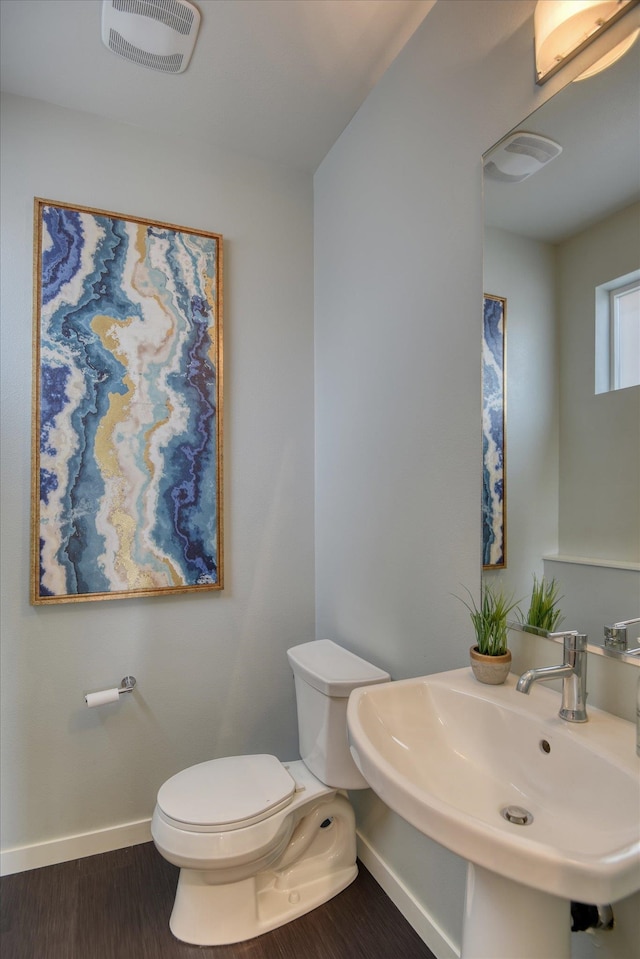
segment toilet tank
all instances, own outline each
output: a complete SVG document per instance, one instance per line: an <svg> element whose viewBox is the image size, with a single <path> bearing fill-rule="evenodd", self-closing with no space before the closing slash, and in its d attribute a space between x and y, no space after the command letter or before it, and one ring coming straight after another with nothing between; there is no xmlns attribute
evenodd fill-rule
<svg viewBox="0 0 640 959"><path fill-rule="evenodd" d="M286 652L295 677L300 755L304 763L319 780L329 786L345 789L365 789L368 785L353 761L349 750L346 715L349 695L354 688L390 681L389 674L327 639L308 642L291 648Z"/></svg>

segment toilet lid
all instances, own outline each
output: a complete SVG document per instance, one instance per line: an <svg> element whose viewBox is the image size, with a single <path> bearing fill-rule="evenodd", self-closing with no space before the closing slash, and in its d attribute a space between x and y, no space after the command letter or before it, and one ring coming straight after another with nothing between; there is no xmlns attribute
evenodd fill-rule
<svg viewBox="0 0 640 959"><path fill-rule="evenodd" d="M173 776L159 790L157 802L163 813L173 820L190 825L233 829L259 822L288 805L294 794L297 785L287 770L276 757L264 754L216 759L193 766Z"/></svg>

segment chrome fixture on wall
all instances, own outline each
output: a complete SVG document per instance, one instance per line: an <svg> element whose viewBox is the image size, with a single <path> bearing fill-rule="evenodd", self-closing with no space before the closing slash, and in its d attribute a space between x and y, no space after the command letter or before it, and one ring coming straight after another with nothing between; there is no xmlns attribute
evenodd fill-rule
<svg viewBox="0 0 640 959"><path fill-rule="evenodd" d="M640 653L640 646L631 649L628 647L627 628L632 625L640 623L640 617L619 622L612 625L604 625L604 644L607 649L630 653Z"/></svg>
<svg viewBox="0 0 640 959"><path fill-rule="evenodd" d="M125 676L121 681L121 686L86 694L84 698L86 705L90 708L118 701L122 694L132 692L136 685L136 678L132 676Z"/></svg>

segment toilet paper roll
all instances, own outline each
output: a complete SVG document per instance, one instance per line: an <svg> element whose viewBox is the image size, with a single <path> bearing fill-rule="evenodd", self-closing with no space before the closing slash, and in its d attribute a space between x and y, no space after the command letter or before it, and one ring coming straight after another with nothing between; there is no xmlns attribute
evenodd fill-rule
<svg viewBox="0 0 640 959"><path fill-rule="evenodd" d="M119 700L119 695L118 688L113 688L85 695L85 699L87 706L91 708L109 703L115 702Z"/></svg>

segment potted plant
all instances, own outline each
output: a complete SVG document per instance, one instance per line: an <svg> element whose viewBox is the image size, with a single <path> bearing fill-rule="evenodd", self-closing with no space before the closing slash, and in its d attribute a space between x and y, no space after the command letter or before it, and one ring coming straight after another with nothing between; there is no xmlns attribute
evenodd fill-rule
<svg viewBox="0 0 640 959"><path fill-rule="evenodd" d="M475 677L480 682L493 685L504 683L510 670L511 653L507 646L507 619L509 612L518 604L510 597L506 597L501 589L483 583L481 590L481 599L479 607L467 589L472 605L461 599L469 611L476 637L476 644L470 648L471 667Z"/></svg>
<svg viewBox="0 0 640 959"><path fill-rule="evenodd" d="M521 622L523 626L529 625L550 632L554 632L562 621L562 615L557 603L563 598L558 595L558 585L554 579L546 581L544 575L539 581L534 573L533 577L534 581L530 601L529 609L525 618L519 609Z"/></svg>

